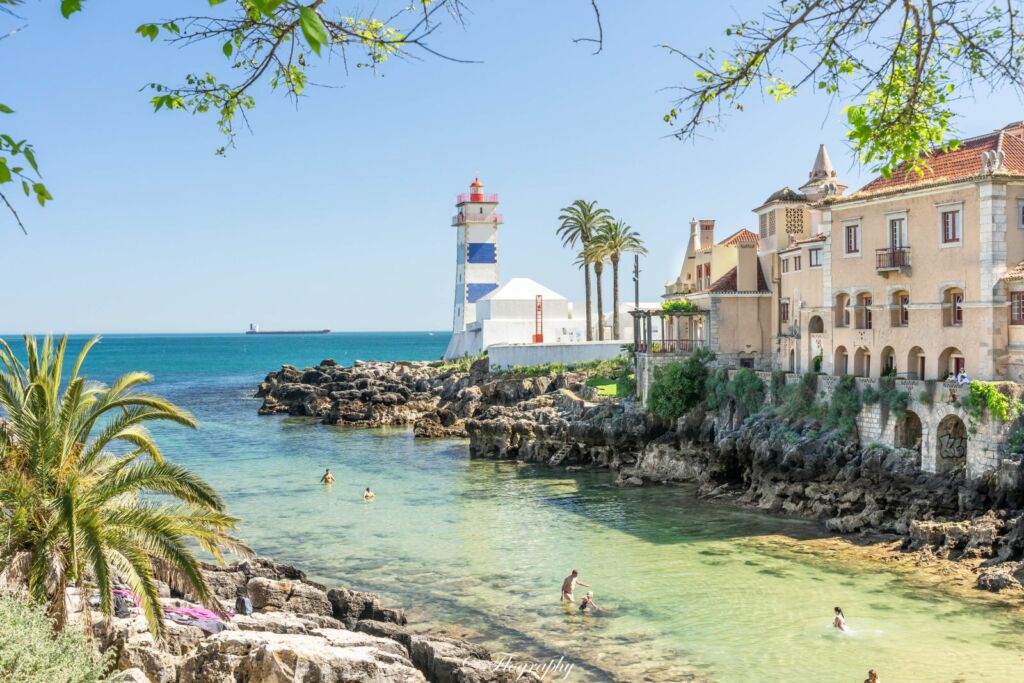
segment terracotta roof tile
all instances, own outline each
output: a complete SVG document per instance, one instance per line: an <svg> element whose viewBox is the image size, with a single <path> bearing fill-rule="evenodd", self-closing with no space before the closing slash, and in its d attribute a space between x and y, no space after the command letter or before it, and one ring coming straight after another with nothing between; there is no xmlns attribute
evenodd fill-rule
<svg viewBox="0 0 1024 683"><path fill-rule="evenodd" d="M738 275L736 266L713 283L703 292L712 293L737 293ZM758 292L770 293L759 259L756 264L758 270L757 274Z"/></svg>
<svg viewBox="0 0 1024 683"><path fill-rule="evenodd" d="M1018 122L997 131L964 140L956 150L934 152L926 160L927 165L922 176L911 170L898 170L889 178L877 177L858 191L857 195L893 190L902 187L936 182L961 180L981 175L983 167L981 153L989 151L1002 151L1004 155L1004 165L1007 173L1024 173L1024 141L1020 140L1024 132L1024 123Z"/></svg>
<svg viewBox="0 0 1024 683"><path fill-rule="evenodd" d="M720 242L719 241L719 246L733 246L739 244L747 243L757 245L759 244L759 238L757 234L745 228L738 231Z"/></svg>

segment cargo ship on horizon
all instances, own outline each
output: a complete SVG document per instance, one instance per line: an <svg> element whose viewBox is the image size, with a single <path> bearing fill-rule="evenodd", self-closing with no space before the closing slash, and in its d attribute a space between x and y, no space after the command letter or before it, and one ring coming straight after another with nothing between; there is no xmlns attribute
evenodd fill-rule
<svg viewBox="0 0 1024 683"><path fill-rule="evenodd" d="M257 324L251 322L249 329L244 332L248 335L299 335L326 334L330 333L330 329L310 330L261 330Z"/></svg>

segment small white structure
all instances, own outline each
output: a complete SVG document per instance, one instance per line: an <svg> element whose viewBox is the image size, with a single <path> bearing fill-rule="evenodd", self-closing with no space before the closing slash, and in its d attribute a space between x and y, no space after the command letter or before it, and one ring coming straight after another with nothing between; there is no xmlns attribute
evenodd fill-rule
<svg viewBox="0 0 1024 683"><path fill-rule="evenodd" d="M478 300L475 306L476 321L467 323L464 331L456 330L445 354L446 359L477 355L494 344L576 343L585 340L585 321L573 318L571 304L565 297L528 278L514 278ZM540 339L535 338L539 331Z"/></svg>

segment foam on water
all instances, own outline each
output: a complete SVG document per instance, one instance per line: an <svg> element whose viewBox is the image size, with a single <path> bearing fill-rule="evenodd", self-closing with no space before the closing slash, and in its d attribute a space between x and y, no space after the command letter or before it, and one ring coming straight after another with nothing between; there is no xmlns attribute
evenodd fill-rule
<svg viewBox="0 0 1024 683"><path fill-rule="evenodd" d="M686 487L614 488L607 473L568 473L539 466L469 460L464 441L415 441L407 429L356 431L324 427L306 419L256 416L257 403L248 397L265 373L285 362L302 366L327 358L434 358L444 349L448 335L329 335L301 338L206 336L108 338L96 351L91 373L109 380L117 370L142 369L156 373L158 390L195 413L203 424L197 432L160 427L159 434L168 455L198 471L223 493L235 514L243 518L242 536L262 553L300 566L318 580L383 593L389 603L408 608L415 623L445 623L473 633L520 659L562 657L578 665L570 680L781 682L861 681L875 667L884 681L1001 683L1020 679L1024 668L1024 623L1009 613L923 589L883 569L843 565L780 539L810 539L820 534L817 525L700 503ZM575 566L604 610L588 616L559 606L559 582ZM833 605L843 606L852 632L840 634L830 627ZM316 483L326 466L338 479L331 488ZM364 504L360 493L368 485L378 494L374 504Z"/></svg>

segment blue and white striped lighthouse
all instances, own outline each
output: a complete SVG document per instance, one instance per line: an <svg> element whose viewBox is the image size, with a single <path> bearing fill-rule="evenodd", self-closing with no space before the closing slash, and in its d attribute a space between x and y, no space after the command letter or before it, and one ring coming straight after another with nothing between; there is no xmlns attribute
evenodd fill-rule
<svg viewBox="0 0 1024 683"><path fill-rule="evenodd" d="M478 300L498 287L499 280L498 257L498 228L503 222L502 216L497 212L498 194L485 195L483 191L484 186L477 177L470 186L470 191L457 196L457 212L452 221L452 225L457 228L457 263L453 326L453 332L465 331L467 325L476 320L475 305Z"/></svg>

